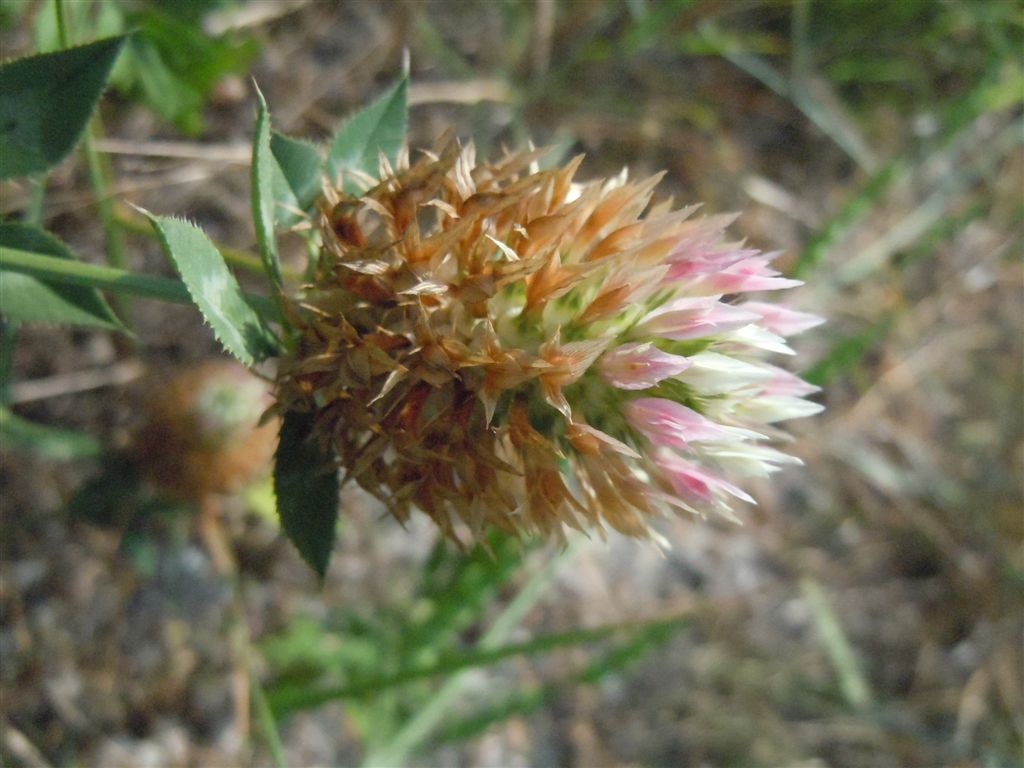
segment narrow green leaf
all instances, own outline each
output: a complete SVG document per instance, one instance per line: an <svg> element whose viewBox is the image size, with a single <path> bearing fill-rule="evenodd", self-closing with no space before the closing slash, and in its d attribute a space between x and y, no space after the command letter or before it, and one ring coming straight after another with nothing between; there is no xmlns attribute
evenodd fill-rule
<svg viewBox="0 0 1024 768"><path fill-rule="evenodd" d="M213 330L216 337L226 350L248 366L275 354L277 350L276 341L258 313L247 301L234 277L227 267L221 254L201 229L187 222L171 217L149 215L166 253L176 266L193 300Z"/></svg>
<svg viewBox="0 0 1024 768"><path fill-rule="evenodd" d="M67 155L78 140L102 92L111 69L125 41L124 35L57 52L37 55L5 63L0 68L0 178L9 178L45 170L55 165Z"/></svg>
<svg viewBox="0 0 1024 768"><path fill-rule="evenodd" d="M97 457L101 452L101 444L94 436L84 433L35 423L17 416L5 407L0 407L0 448L6 450L30 452L42 457L55 460L67 460Z"/></svg>
<svg viewBox="0 0 1024 768"><path fill-rule="evenodd" d="M275 213L275 205L273 185L275 161L271 151L270 126L270 119L265 100L261 92L256 88L259 104L253 146L251 169L251 200L253 216L259 250L264 269L271 283L279 289L282 281L274 227Z"/></svg>
<svg viewBox="0 0 1024 768"><path fill-rule="evenodd" d="M322 168L324 162L319 147L309 143L272 130L270 142L271 151L276 162L274 185L274 194L277 205L276 218L279 226L287 226L300 219L295 209L309 212L321 191Z"/></svg>
<svg viewBox="0 0 1024 768"><path fill-rule="evenodd" d="M91 326L117 330L126 330L100 293L93 288L46 281L24 274L5 272L0 280L0 313L17 322L42 322ZM77 262L74 254L61 240L41 229L13 222L0 224L0 246L38 253Z"/></svg>
<svg viewBox="0 0 1024 768"><path fill-rule="evenodd" d="M306 684L282 687L272 692L270 698L273 709L278 712L314 707L334 699L376 695L387 689L425 678L450 674L464 669L491 666L508 659L523 656L536 656L563 649L593 644L621 635L648 631L652 627L680 623L681 617L673 617L669 619L661 618L645 622L628 622L589 628L580 628L542 635L524 642L507 644L492 648L471 647L446 652L432 662L401 669L394 673L378 675L368 679L356 679L348 684L326 688Z"/></svg>
<svg viewBox="0 0 1024 768"><path fill-rule="evenodd" d="M313 416L293 412L285 415L282 421L278 448L275 455L274 482L278 512L283 530L309 565L323 578L333 549L338 511L338 497L339 483L336 470L329 457L323 455L318 446L311 438Z"/></svg>
<svg viewBox="0 0 1024 768"><path fill-rule="evenodd" d="M486 730L496 723L505 721L512 717L526 715L535 711L549 701L582 684L593 684L639 660L656 647L670 639L675 632L687 625L686 617L674 620L654 622L640 629L628 640L616 645L587 664L581 669L552 682L527 687L506 695L497 702L485 707L478 707L474 713L461 719L451 719L436 733L435 744L464 741Z"/></svg>
<svg viewBox="0 0 1024 768"><path fill-rule="evenodd" d="M349 171L359 171L376 176L378 167L378 152L382 150L393 164L405 139L407 120L407 80L403 77L373 102L355 113L344 122L336 134L328 150L327 173L333 181L342 176L344 190L353 194L364 190Z"/></svg>

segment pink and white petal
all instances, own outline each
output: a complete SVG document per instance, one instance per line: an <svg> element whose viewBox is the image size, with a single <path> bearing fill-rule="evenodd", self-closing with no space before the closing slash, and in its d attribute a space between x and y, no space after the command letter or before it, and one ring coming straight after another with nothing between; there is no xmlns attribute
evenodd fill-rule
<svg viewBox="0 0 1024 768"><path fill-rule="evenodd" d="M655 444L686 449L692 442L713 441L727 442L762 437L759 433L744 428L721 425L678 403L662 398L639 398L626 405L627 417L632 425Z"/></svg>
<svg viewBox="0 0 1024 768"><path fill-rule="evenodd" d="M729 265L716 272L705 275L697 280L694 287L714 290L720 293L734 293L754 291L776 290L803 285L802 281L781 277L779 272L768 267L768 263L779 254L772 253L745 259Z"/></svg>
<svg viewBox="0 0 1024 768"><path fill-rule="evenodd" d="M820 387L805 381L797 375L776 366L763 363L763 367L772 373L771 378L762 385L761 395L783 395L801 397L820 391Z"/></svg>
<svg viewBox="0 0 1024 768"><path fill-rule="evenodd" d="M675 340L682 340L701 337L725 332L737 329L756 321L759 316L754 313L718 301L719 296L705 296L703 297L685 297L673 300L649 313L640 322L636 329L637 333L653 336L659 336Z"/></svg>
<svg viewBox="0 0 1024 768"><path fill-rule="evenodd" d="M763 364L748 362L732 356L706 351L690 357L692 365L679 375L679 379L692 386L703 395L720 394L750 388L756 385L758 389L767 385L776 375L775 371Z"/></svg>
<svg viewBox="0 0 1024 768"><path fill-rule="evenodd" d="M716 497L724 493L752 504L756 504L755 500L743 490L712 473L695 463L668 452L661 452L654 460L680 496L695 498L705 503L712 502Z"/></svg>
<svg viewBox="0 0 1024 768"><path fill-rule="evenodd" d="M706 458L730 474L745 477L758 477L765 478L781 469L782 465L800 465L804 463L797 457L789 455L763 444L745 442L726 445L707 444L701 447L700 454L702 458Z"/></svg>
<svg viewBox="0 0 1024 768"><path fill-rule="evenodd" d="M618 388L629 390L645 389L654 386L659 382L686 370L690 365L690 360L685 357L660 351L652 342L639 342L621 345L605 353L599 361L598 368L605 379Z"/></svg>
<svg viewBox="0 0 1024 768"><path fill-rule="evenodd" d="M760 315L759 325L778 335L785 337L801 333L824 323L825 319L814 314L798 311L787 307L764 302L748 301L738 306Z"/></svg>
<svg viewBox="0 0 1024 768"><path fill-rule="evenodd" d="M785 339L755 324L750 324L729 332L721 337L715 346L716 350L729 352L733 351L744 352L766 352L789 355L794 355L795 351L786 343Z"/></svg>
<svg viewBox="0 0 1024 768"><path fill-rule="evenodd" d="M757 423L769 424L790 419L807 417L818 413L824 410L824 405L798 397L769 395L755 398L739 403L734 411L737 418L742 420Z"/></svg>

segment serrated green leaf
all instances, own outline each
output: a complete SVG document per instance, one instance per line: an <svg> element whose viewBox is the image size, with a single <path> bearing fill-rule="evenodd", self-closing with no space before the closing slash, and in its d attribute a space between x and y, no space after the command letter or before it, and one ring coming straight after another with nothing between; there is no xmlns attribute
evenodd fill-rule
<svg viewBox="0 0 1024 768"><path fill-rule="evenodd" d="M279 287L282 281L275 234L275 203L273 186L275 161L271 151L270 118L264 97L257 87L258 109L251 163L251 198L252 212L259 250L264 270L271 281Z"/></svg>
<svg viewBox="0 0 1024 768"><path fill-rule="evenodd" d="M125 37L119 36L62 51L28 57L3 64L0 68L0 178L20 176L48 169L63 159L77 142L102 92L111 69L125 41Z"/></svg>
<svg viewBox="0 0 1024 768"><path fill-rule="evenodd" d="M148 215L157 231L165 251L177 268L193 300L213 330L216 337L226 350L248 367L278 352L276 341L258 314L246 300L235 278L228 269L221 254L201 229L185 221L171 217Z"/></svg>
<svg viewBox="0 0 1024 768"><path fill-rule="evenodd" d="M276 162L274 177L274 196L276 204L276 219L279 226L288 226L301 219L295 210L310 211L321 190L321 179L324 160L318 147L310 143L272 130L270 142L271 151Z"/></svg>
<svg viewBox="0 0 1024 768"><path fill-rule="evenodd" d="M29 275L4 271L0 280L0 313L17 322L42 322L90 326L118 330L126 330L99 292L91 288L41 280ZM62 241L46 231L18 223L1 223L0 228L0 246L76 261L74 254Z"/></svg>
<svg viewBox="0 0 1024 768"><path fill-rule="evenodd" d="M101 453L101 443L93 436L86 433L39 424L19 417L6 408L0 406L0 448L5 450L30 452L42 457L55 460L68 460L84 458L93 458Z"/></svg>
<svg viewBox="0 0 1024 768"><path fill-rule="evenodd" d="M338 475L330 459L322 454L317 444L311 438L313 416L293 412L285 415L282 421L278 448L275 455L274 482L278 512L283 530L309 565L323 578L333 549L338 512Z"/></svg>
<svg viewBox="0 0 1024 768"><path fill-rule="evenodd" d="M393 164L405 139L407 120L407 80L402 78L373 102L355 113L344 122L336 134L328 150L327 171L330 178L335 181L341 174L344 190L353 194L361 192L362 188L348 171L359 171L376 176L378 168L378 153L382 150Z"/></svg>

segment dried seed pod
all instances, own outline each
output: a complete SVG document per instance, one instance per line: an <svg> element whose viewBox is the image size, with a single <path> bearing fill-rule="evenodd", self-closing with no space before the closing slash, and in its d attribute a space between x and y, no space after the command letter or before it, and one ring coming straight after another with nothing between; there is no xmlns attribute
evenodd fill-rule
<svg viewBox="0 0 1024 768"><path fill-rule="evenodd" d="M154 383L149 390L153 394L145 405L146 419L135 440L135 452L144 476L163 492L174 497L196 501L210 494L235 492L267 470L276 442L276 426L273 422L259 425L260 417L271 402L267 385L238 364L225 361L205 363L177 374L167 382Z"/></svg>

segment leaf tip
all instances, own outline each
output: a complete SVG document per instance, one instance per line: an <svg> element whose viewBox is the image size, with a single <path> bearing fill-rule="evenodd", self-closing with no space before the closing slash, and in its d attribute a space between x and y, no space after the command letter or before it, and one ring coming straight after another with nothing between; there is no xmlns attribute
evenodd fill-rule
<svg viewBox="0 0 1024 768"><path fill-rule="evenodd" d="M251 79L253 87L255 91L261 110L265 111L267 110L267 106L265 98L261 90L258 85L256 78L253 76Z"/></svg>
<svg viewBox="0 0 1024 768"><path fill-rule="evenodd" d="M152 221L155 221L156 216L146 209L129 201L125 200L124 202L129 206Z"/></svg>

